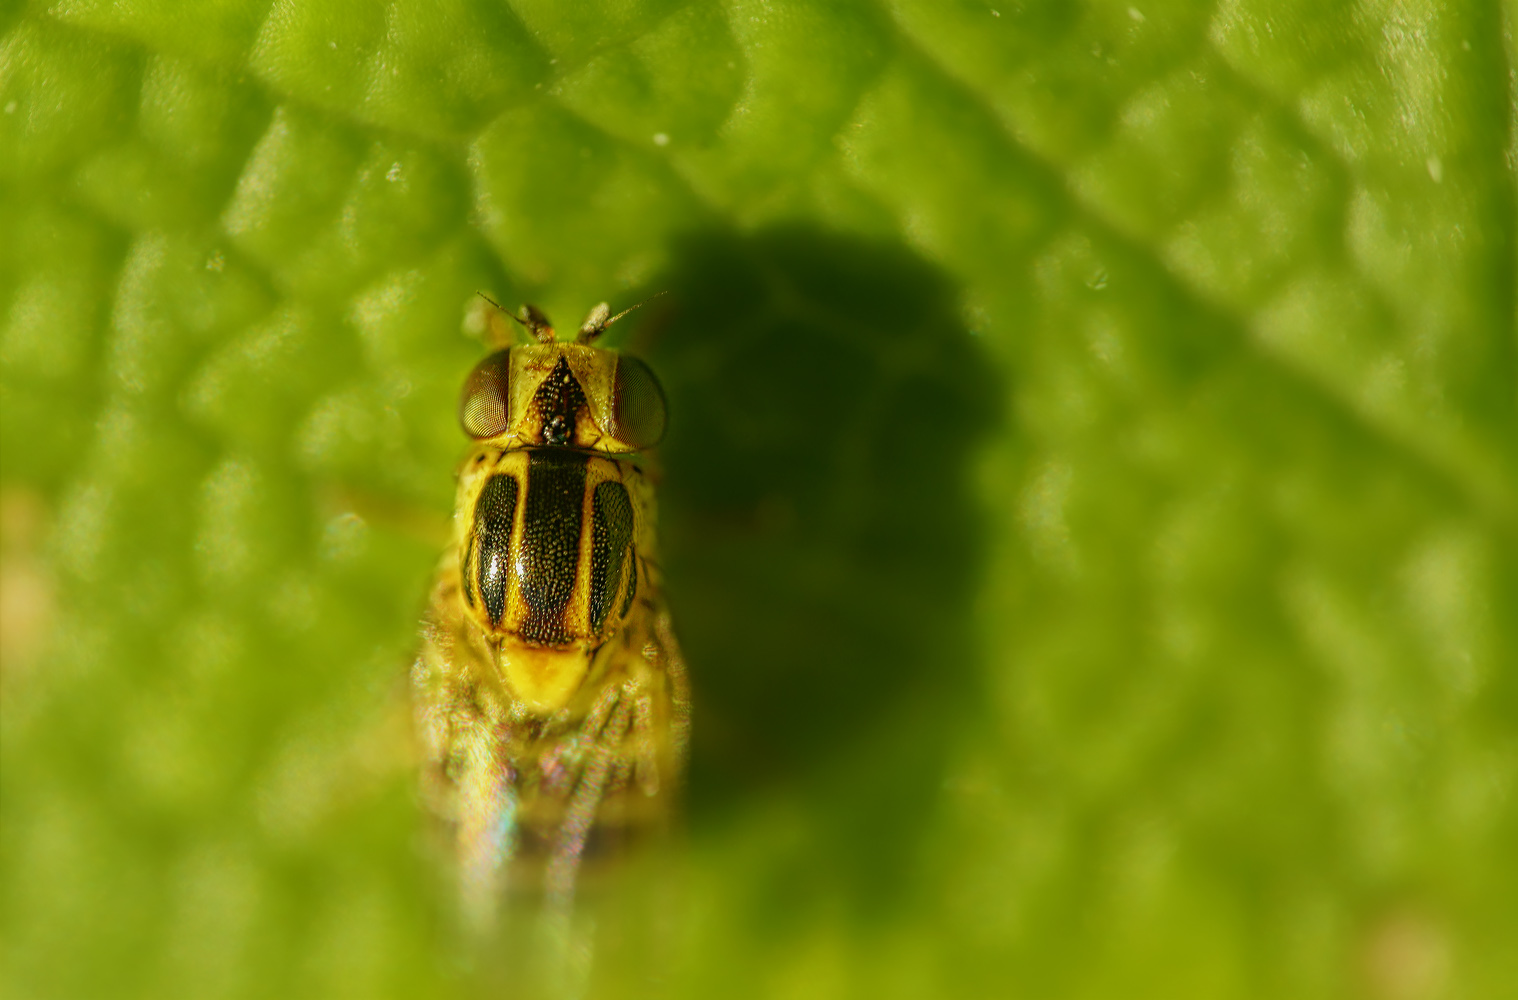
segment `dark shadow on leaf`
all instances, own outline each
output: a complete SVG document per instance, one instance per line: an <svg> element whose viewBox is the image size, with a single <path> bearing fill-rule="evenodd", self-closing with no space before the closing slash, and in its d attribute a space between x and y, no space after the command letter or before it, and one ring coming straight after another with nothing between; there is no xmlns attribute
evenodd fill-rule
<svg viewBox="0 0 1518 1000"><path fill-rule="evenodd" d="M760 792L799 793L819 839L810 861L844 875L862 901L875 899L895 883L942 782L942 760L954 730L974 712L971 611L984 533L969 487L970 465L998 416L999 390L991 363L961 322L954 290L938 272L904 249L797 228L750 235L706 234L685 241L637 340L669 392L671 428L663 447L660 522L671 601L692 673L697 705L689 804L697 832Z"/></svg>

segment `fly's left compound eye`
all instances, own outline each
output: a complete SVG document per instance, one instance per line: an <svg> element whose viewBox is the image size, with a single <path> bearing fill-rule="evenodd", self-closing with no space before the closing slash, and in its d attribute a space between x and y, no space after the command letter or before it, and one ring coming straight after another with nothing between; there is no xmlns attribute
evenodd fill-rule
<svg viewBox="0 0 1518 1000"><path fill-rule="evenodd" d="M459 404L459 419L464 431L473 438L482 439L493 437L506 432L509 422L510 391L510 350L502 350L487 357L476 365L464 382Z"/></svg>
<svg viewBox="0 0 1518 1000"><path fill-rule="evenodd" d="M635 357L619 354L613 383L612 424L611 433L618 439L637 449L652 447L663 437L666 425L666 403L662 387L649 367Z"/></svg>

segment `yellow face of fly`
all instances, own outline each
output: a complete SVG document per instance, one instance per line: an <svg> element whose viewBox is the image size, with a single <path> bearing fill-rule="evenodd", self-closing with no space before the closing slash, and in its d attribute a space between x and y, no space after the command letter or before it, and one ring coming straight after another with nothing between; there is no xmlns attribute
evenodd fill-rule
<svg viewBox="0 0 1518 1000"><path fill-rule="evenodd" d="M524 311L522 322L540 342L497 351L480 362L466 379L460 399L459 420L470 437L505 449L543 447L626 454L654 446L662 437L667 416L663 391L652 371L639 359L588 344L612 322L598 306L574 343L556 343L553 329L539 313Z"/></svg>

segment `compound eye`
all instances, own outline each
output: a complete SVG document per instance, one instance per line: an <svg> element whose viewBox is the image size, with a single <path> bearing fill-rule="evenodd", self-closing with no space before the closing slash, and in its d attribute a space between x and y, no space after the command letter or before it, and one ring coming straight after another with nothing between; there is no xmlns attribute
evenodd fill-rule
<svg viewBox="0 0 1518 1000"><path fill-rule="evenodd" d="M476 439L490 438L504 433L508 429L510 397L510 350L502 350L487 357L477 364L465 380L459 401L459 419L465 433Z"/></svg>
<svg viewBox="0 0 1518 1000"><path fill-rule="evenodd" d="M612 418L611 435L630 446L639 449L653 447L663 436L666 424L666 406L664 393L656 377L646 364L629 355L619 355L613 385Z"/></svg>

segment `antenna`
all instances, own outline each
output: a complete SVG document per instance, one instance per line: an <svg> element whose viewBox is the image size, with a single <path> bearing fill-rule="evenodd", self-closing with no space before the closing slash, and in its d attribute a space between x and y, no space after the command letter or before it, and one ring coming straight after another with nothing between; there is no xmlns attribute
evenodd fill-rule
<svg viewBox="0 0 1518 1000"><path fill-rule="evenodd" d="M501 313L508 316L526 329L542 344L554 343L556 335L550 319L538 308L530 304L524 304L517 314L510 313L491 297L482 291L477 291L478 295L493 306Z"/></svg>
<svg viewBox="0 0 1518 1000"><path fill-rule="evenodd" d="M667 291L661 291L612 316L610 312L609 304L605 302L600 303L593 308L582 325L576 339L577 343L588 344L605 332L607 328L635 310L655 299L667 294Z"/></svg>

